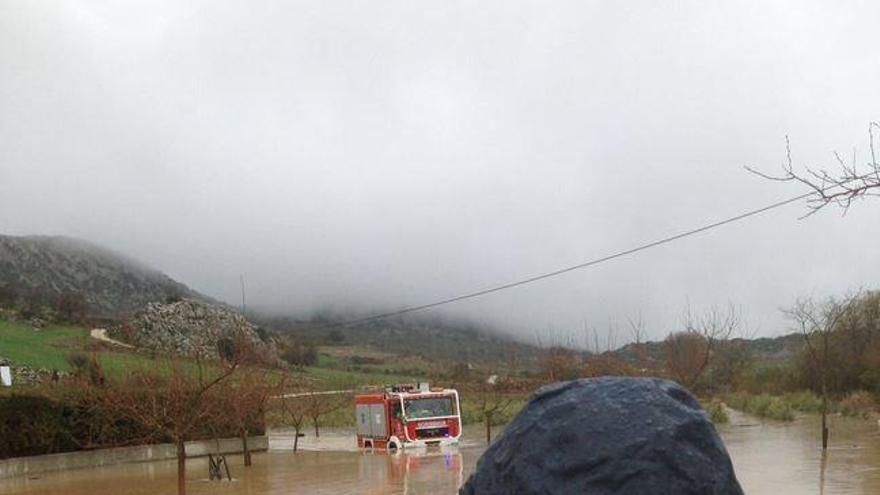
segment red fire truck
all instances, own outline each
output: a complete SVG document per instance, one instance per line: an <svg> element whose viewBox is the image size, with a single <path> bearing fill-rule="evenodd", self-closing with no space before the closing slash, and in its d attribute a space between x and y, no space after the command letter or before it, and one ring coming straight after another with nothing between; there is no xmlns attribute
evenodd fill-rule
<svg viewBox="0 0 880 495"><path fill-rule="evenodd" d="M432 388L426 383L397 385L386 388L384 392L358 395L354 397L357 428L357 447L394 450L411 446L442 445L456 444L461 434L460 404L457 391L453 389Z"/></svg>

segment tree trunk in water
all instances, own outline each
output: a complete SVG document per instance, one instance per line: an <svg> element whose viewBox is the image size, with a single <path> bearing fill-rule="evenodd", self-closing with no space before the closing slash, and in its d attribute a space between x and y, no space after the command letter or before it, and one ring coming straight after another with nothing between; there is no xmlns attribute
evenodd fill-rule
<svg viewBox="0 0 880 495"><path fill-rule="evenodd" d="M248 431L244 428L241 432L242 445L243 449L244 465L246 467L252 466L251 453L248 446L247 436L248 438Z"/></svg>
<svg viewBox="0 0 880 495"><path fill-rule="evenodd" d="M827 399L823 396L822 416L821 420L822 436L822 445L823 451L827 450L828 442L828 438L829 434L826 421L827 413Z"/></svg>
<svg viewBox="0 0 880 495"><path fill-rule="evenodd" d="M486 438L487 445L491 443L491 416L487 415L485 416Z"/></svg>
<svg viewBox="0 0 880 495"><path fill-rule="evenodd" d="M314 422L314 426L315 434L316 438L319 437L319 424L317 418L315 418Z"/></svg>
<svg viewBox="0 0 880 495"><path fill-rule="evenodd" d="M826 421L827 415L827 399L826 388L823 376L822 393L822 416L821 420L822 436L822 445L823 451L827 451L828 442L828 438L829 434Z"/></svg>
<svg viewBox="0 0 880 495"><path fill-rule="evenodd" d="M178 495L186 495L186 454L184 441L182 439L176 441L177 453L177 464L178 486Z"/></svg>
<svg viewBox="0 0 880 495"><path fill-rule="evenodd" d="M295 432L294 446L293 451L296 452L297 452L298 447L298 443L299 435L300 431L298 427L297 429L296 427Z"/></svg>

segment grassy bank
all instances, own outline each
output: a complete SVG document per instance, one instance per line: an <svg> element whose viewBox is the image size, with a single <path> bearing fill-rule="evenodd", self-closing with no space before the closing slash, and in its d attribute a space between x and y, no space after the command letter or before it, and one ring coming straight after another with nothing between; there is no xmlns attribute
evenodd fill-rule
<svg viewBox="0 0 880 495"><path fill-rule="evenodd" d="M822 399L808 391L801 391L774 396L767 394L746 394L742 393L732 394L724 398L727 405L734 409L760 417L782 421L793 421L796 413L819 413L822 409ZM863 406L864 402L857 401L851 401L848 415L856 416L864 410ZM838 403L831 401L829 405L829 412L837 412L841 409Z"/></svg>
<svg viewBox="0 0 880 495"><path fill-rule="evenodd" d="M774 396L763 394L756 395L744 394L733 394L725 397L728 407L760 417L783 421L790 421L794 419L796 413L820 413L822 409L822 399L809 391L803 391ZM828 412L834 414L865 419L872 419L878 415L876 398L868 391L857 391L851 393L839 400L829 400L828 407Z"/></svg>
<svg viewBox="0 0 880 495"><path fill-rule="evenodd" d="M727 404L733 409L760 417L782 421L790 421L794 420L794 411L790 404L781 398L763 394L757 395L735 394L730 396L726 400Z"/></svg>

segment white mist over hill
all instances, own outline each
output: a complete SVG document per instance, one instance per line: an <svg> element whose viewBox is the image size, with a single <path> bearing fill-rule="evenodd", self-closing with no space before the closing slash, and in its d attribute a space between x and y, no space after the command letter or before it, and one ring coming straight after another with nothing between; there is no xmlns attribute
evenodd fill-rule
<svg viewBox="0 0 880 495"><path fill-rule="evenodd" d="M876 64L875 20L880 17L879 4L759 2L729 4L629 2L610 8L607 2L495 2L438 4L338 2L271 3L146 1L126 2L5 2L0 8L0 232L7 234L58 234L87 239L132 256L209 295L238 305L243 274L249 306L302 315L326 309L367 313L434 301L575 264L799 194L799 187L769 182L743 171L747 164L773 173L783 160L788 133L797 165L833 166L833 150L866 158L868 121L880 119L880 65ZM734 303L758 335L776 335L787 329L778 309L802 295L829 295L880 282L880 200L860 202L844 217L832 209L799 221L806 208L795 205L683 241L536 284L440 308L431 313L485 322L526 340L594 327L623 327L627 317L642 314L652 339L678 328L681 310Z"/></svg>

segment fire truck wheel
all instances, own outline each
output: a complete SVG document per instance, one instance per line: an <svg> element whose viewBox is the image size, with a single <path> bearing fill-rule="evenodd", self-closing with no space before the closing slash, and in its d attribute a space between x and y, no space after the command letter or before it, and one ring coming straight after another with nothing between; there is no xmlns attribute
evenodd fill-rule
<svg viewBox="0 0 880 495"><path fill-rule="evenodd" d="M398 438L394 436L392 436L389 440L387 446L388 450L391 452L395 452L399 451L400 447L400 442Z"/></svg>

